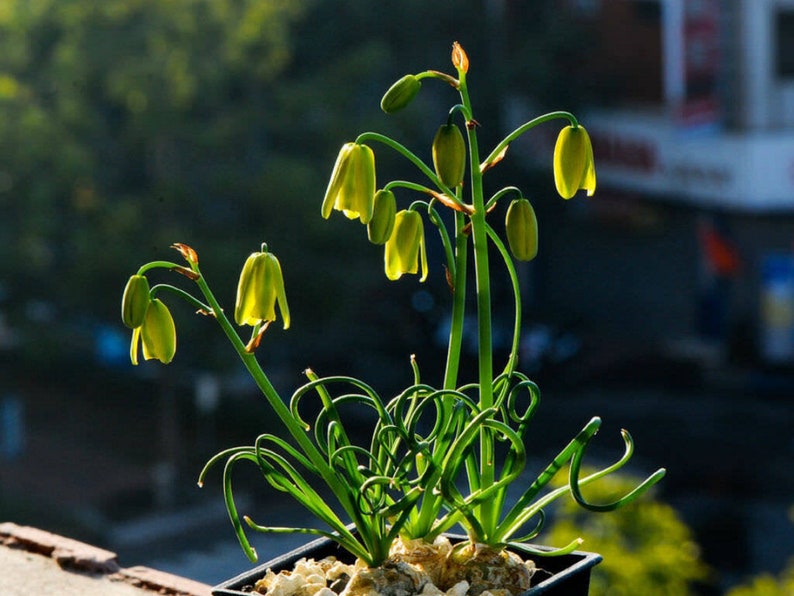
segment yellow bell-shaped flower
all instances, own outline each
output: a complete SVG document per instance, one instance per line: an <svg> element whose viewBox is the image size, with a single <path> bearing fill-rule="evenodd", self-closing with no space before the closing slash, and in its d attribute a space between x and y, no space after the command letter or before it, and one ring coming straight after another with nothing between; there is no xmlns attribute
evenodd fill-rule
<svg viewBox="0 0 794 596"><path fill-rule="evenodd" d="M138 365L138 358L139 344L143 345L143 355L146 360L156 359L165 364L170 363L175 355L176 347L176 333L173 319L166 305L161 300L154 298L147 308L145 316L141 325L133 330L130 352L131 361L133 365Z"/></svg>
<svg viewBox="0 0 794 596"><path fill-rule="evenodd" d="M414 211L403 210L395 214L394 228L391 235L385 245L385 270L387 278L391 280L398 280L404 273L417 274L421 262L422 275L420 281L424 282L427 276L428 269L424 235L423 222L420 214Z"/></svg>
<svg viewBox="0 0 794 596"><path fill-rule="evenodd" d="M596 188L596 181L592 145L587 131L580 125L575 127L569 125L561 130L557 139L554 151L554 177L557 190L562 198L569 199L573 197L579 189L587 190L587 196L592 196Z"/></svg>
<svg viewBox="0 0 794 596"><path fill-rule="evenodd" d="M283 318L283 328L287 329L290 324L290 315L285 293L282 271L278 259L271 252L254 252L247 258L239 278L234 315L237 324L254 326L264 322L276 321L276 303Z"/></svg>
<svg viewBox="0 0 794 596"><path fill-rule="evenodd" d="M376 191L374 152L367 145L355 143L346 143L341 149L336 161L322 205L322 216L327 219L333 210L342 211L344 215L350 219L359 219L362 224L368 224L372 217L374 196Z"/></svg>

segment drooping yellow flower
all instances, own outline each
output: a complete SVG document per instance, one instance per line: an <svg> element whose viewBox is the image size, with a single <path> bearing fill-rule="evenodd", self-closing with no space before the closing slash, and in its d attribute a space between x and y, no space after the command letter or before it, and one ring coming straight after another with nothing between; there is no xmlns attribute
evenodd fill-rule
<svg viewBox="0 0 794 596"><path fill-rule="evenodd" d="M569 125L561 130L557 139L554 151L554 177L557 190L562 198L569 199L573 197L579 189L587 190L587 196L592 196L596 188L596 181L592 145L588 133L581 125L574 127Z"/></svg>
<svg viewBox="0 0 794 596"><path fill-rule="evenodd" d="M374 152L367 145L351 142L344 145L338 155L322 205L322 216L327 219L333 210L342 211L344 215L350 219L359 219L362 224L368 224L372 217L374 196L376 187L375 174Z"/></svg>
<svg viewBox="0 0 794 596"><path fill-rule="evenodd" d="M402 210L396 214L394 228L390 237L385 243L385 270L387 278L391 280L398 280L404 273L417 274L421 262L422 275L420 281L424 282L427 276L428 269L424 235L423 222L420 214L414 211Z"/></svg>
<svg viewBox="0 0 794 596"><path fill-rule="evenodd" d="M123 323L129 328L134 329L142 325L147 311L151 301L149 284L147 278L142 275L134 275L129 278L123 294L121 311Z"/></svg>
<svg viewBox="0 0 794 596"><path fill-rule="evenodd" d="M290 324L290 315L285 293L282 271L278 260L271 252L253 252L246 260L239 279L235 307L235 320L238 325L249 325L253 326L265 322L271 322L276 320L276 303L283 318L283 328L287 329Z"/></svg>
<svg viewBox="0 0 794 596"><path fill-rule="evenodd" d="M138 357L139 345L142 344L144 358L147 360L156 359L165 364L170 363L175 355L176 347L176 334L174 322L169 310L163 302L156 298L151 301L148 307L142 324L133 330L130 352L131 361L133 365L138 365Z"/></svg>

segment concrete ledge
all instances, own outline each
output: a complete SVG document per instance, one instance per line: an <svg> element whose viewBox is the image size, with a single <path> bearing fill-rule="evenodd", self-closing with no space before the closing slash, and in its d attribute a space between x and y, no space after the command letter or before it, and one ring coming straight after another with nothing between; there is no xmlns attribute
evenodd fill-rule
<svg viewBox="0 0 794 596"><path fill-rule="evenodd" d="M66 595L77 594L109 596L113 595L124 596L142 595L146 593L168 596L208 596L212 593L209 585L141 566L122 568L119 564L115 553L32 527L6 522L0 525L0 593L17 595L55 593Z"/></svg>

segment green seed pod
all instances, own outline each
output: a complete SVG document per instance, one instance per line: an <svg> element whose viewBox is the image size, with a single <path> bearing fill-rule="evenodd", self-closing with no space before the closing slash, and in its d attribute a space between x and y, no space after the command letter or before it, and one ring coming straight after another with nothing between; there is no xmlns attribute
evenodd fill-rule
<svg viewBox="0 0 794 596"><path fill-rule="evenodd" d="M538 232L537 219L533 208L527 199L522 198L512 201L507 211L505 225L508 244L512 253L517 260L524 261L531 261L538 253Z"/></svg>
<svg viewBox="0 0 794 596"><path fill-rule="evenodd" d="M148 309L143 323L140 329L140 334L143 347L143 355L146 360L156 359L165 364L170 363L176 352L176 333L173 319L166 305L158 299L153 299Z"/></svg>
<svg viewBox="0 0 794 596"><path fill-rule="evenodd" d="M283 277L279 261L271 252L257 252L249 255L241 272L238 284L234 316L237 324L254 326L263 322L276 320L276 303L284 320L283 324L284 330L290 326L290 317L284 287Z"/></svg>
<svg viewBox="0 0 794 596"><path fill-rule="evenodd" d="M127 327L134 329L142 325L151 301L149 284L147 278L141 275L134 275L129 278L124 291L122 301L122 320Z"/></svg>
<svg viewBox="0 0 794 596"><path fill-rule="evenodd" d="M404 76L393 84L387 91L382 98L380 104L381 108L385 113L390 114L400 110L407 106L415 97L418 93L421 87L421 81L411 74Z"/></svg>
<svg viewBox="0 0 794 596"><path fill-rule="evenodd" d="M373 216L367 227L369 241L374 244L379 245L383 244L388 240L392 233L394 226L396 210L396 200L394 194L389 190L380 190L376 192L374 199Z"/></svg>
<svg viewBox="0 0 794 596"><path fill-rule="evenodd" d="M435 136L432 147L432 155L436 173L444 184L452 189L463 183L466 161L466 147L461 131L455 124L450 123L441 126Z"/></svg>

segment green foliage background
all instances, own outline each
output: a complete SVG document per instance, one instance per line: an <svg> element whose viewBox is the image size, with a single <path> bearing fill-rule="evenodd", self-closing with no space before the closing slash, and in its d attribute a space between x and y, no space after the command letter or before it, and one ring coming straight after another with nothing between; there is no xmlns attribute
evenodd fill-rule
<svg viewBox="0 0 794 596"><path fill-rule="evenodd" d="M398 76L430 67L446 69L451 42L459 39L473 58L481 111L494 117L482 123L485 136L499 136L500 97L508 88L551 100L563 86L549 71L555 50L570 38L541 18L555 13L542 1L520 30L515 20L493 12L499 3L474 1L376 3L362 0L8 0L0 4L0 208L5 216L0 221L0 309L23 334L22 351L34 359L70 358L89 348L94 324L116 325L119 293L127 276L143 261L172 257L167 247L178 240L197 249L207 275L232 298L237 273L246 255L266 240L282 261L295 317L294 333L277 338L285 354L300 353L303 367L330 332L343 343L356 332L345 322L355 317L367 324L388 323L406 313L371 312L368 298L383 287L381 254L338 221L324 222L317 216L323 190L338 146L357 132L374 128L393 135L410 145L428 146L446 110L437 89L423 93L415 110L387 119L377 109L380 95ZM51 338L68 337L74 351L66 355L56 341L32 341L46 329ZM183 347L191 344L192 332L177 319ZM45 304L44 315L30 316L30 303ZM190 362L191 352L181 347L176 361ZM363 340L362 351L368 351L376 339ZM410 282L393 292L413 292ZM496 60L509 51L511 60Z"/></svg>
<svg viewBox="0 0 794 596"><path fill-rule="evenodd" d="M698 587L715 580L708 568L700 561L700 550L690 529L671 506L651 494L614 512L598 514L583 510L571 499L564 500L555 514L554 522L544 534L544 540L550 544L563 544L578 536L584 539L582 550L600 553L604 559L592 572L590 594L594 596L629 596L641 593L645 596L688 595L701 593ZM609 502L632 488L638 479L625 474L609 476L584 489L585 496L595 502Z"/></svg>

